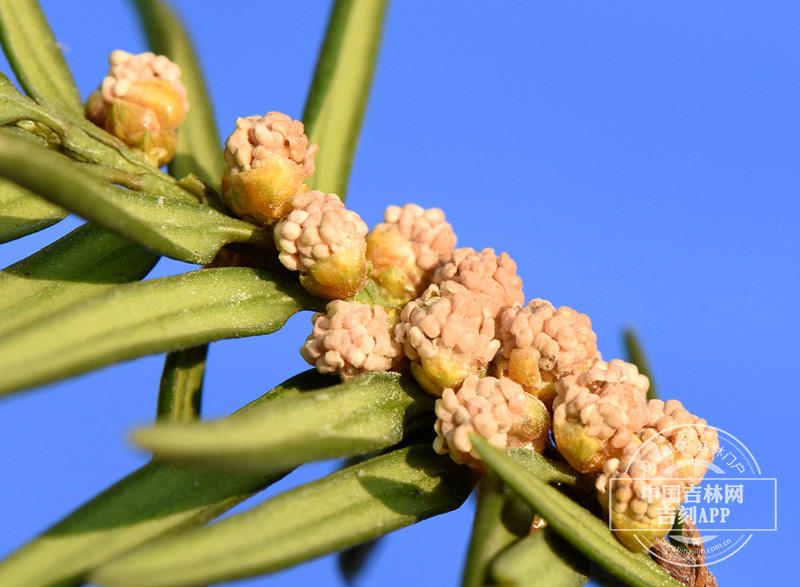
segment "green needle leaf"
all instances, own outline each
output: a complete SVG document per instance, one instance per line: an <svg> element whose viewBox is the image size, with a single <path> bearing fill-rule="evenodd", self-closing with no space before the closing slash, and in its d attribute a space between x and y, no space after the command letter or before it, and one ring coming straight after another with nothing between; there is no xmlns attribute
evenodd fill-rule
<svg viewBox="0 0 800 587"><path fill-rule="evenodd" d="M337 563L342 576L347 584L352 584L368 562L375 552L375 548L379 543L381 539L375 539L350 547L339 552L337 556Z"/></svg>
<svg viewBox="0 0 800 587"><path fill-rule="evenodd" d="M493 470L540 514L572 546L622 580L635 587L678 587L682 584L674 580L644 553L633 553L618 542L604 522L554 488L530 474L501 451L476 434L472 434L470 438L474 446L489 467Z"/></svg>
<svg viewBox="0 0 800 587"><path fill-rule="evenodd" d="M502 481L494 471L490 470L480 489L469 550L463 578L462 587L475 587L493 583L488 576L488 570L494 563L495 557L505 549L530 534L535 511ZM525 449L511 449L506 454L544 482L574 484L576 473L564 471L540 455ZM520 577L515 575L513 580L502 584L516 585L516 580ZM545 586L550 585L545 581L538 584Z"/></svg>
<svg viewBox="0 0 800 587"><path fill-rule="evenodd" d="M519 465L525 468L527 471L546 483L559 483L571 486L577 485L580 474L568 465L561 463L549 460L541 455L530 450L517 448L513 449L509 449L506 454Z"/></svg>
<svg viewBox="0 0 800 587"><path fill-rule="evenodd" d="M271 240L265 231L251 224L228 217L207 206L194 202L128 190L107 183L90 173L86 173L80 165L60 155L38 147L29 141L8 133L0 133L0 174L23 187L56 204L64 207L110 231L170 257L186 262L202 264L210 262L223 245L232 242L244 242L271 247Z"/></svg>
<svg viewBox="0 0 800 587"><path fill-rule="evenodd" d="M311 296L296 283L267 272L249 268L220 268L199 270L179 275L120 286L6 335L0 342L0 394L45 383L125 360L166 351L178 350L220 339L266 334L276 331L295 313L304 309L321 310L325 302Z"/></svg>
<svg viewBox="0 0 800 587"><path fill-rule="evenodd" d="M374 458L282 494L246 512L139 549L102 567L91 576L91 580L108 587L136 587L146 584L151 587L201 585L271 572L369 540L426 518L458 508L470 493L476 480L467 467L455 465L449 457L435 454L429 445L417 445Z"/></svg>
<svg viewBox="0 0 800 587"><path fill-rule="evenodd" d="M42 535L29 543L0 563L0 585L72 585L86 583L87 573L123 553L162 536L202 525L277 480L284 474L243 474L199 472L152 461L96 497ZM330 379L311 370L292 378L240 410L237 414L245 414L253 408L325 385Z"/></svg>
<svg viewBox="0 0 800 587"><path fill-rule="evenodd" d="M647 400L658 398L657 388L648 363L645 352L635 331L629 328L624 331L624 341L628 357L628 361L636 365L640 373L646 375L650 381L650 386L647 393Z"/></svg>
<svg viewBox="0 0 800 587"><path fill-rule="evenodd" d="M37 0L0 0L0 39L5 53L21 85L30 96L39 102L46 102L58 109L66 109L82 115L82 101L63 56Z"/></svg>
<svg viewBox="0 0 800 587"><path fill-rule="evenodd" d="M192 422L199 418L200 412L202 391L208 345L204 344L179 351L167 353L161 379L156 418L158 422Z"/></svg>
<svg viewBox="0 0 800 587"><path fill-rule="evenodd" d="M490 573L495 582L501 585L511 587L579 587L588 581L589 567L588 560L566 542L551 527L545 527L516 542L497 556L492 563Z"/></svg>
<svg viewBox="0 0 800 587"><path fill-rule="evenodd" d="M178 145L175 157L169 166L171 174L180 179L193 172L218 190L225 167L211 104L194 49L186 31L172 10L164 3L157 0L135 0L151 48L155 53L165 55L181 67L181 82L186 86L190 107L185 120L178 132Z"/></svg>
<svg viewBox="0 0 800 587"><path fill-rule="evenodd" d="M473 525L473 529L467 556L462 583L462 587L483 587L487 579L487 567L495 556L502 550L530 531L533 513L531 509L522 521L523 531L520 535L505 523L503 512L508 504L504 490L504 483L493 471L489 471L478 492L478 498Z"/></svg>
<svg viewBox="0 0 800 587"><path fill-rule="evenodd" d="M231 474L191 471L153 461L108 489L62 522L0 564L0 585L35 585L82 584L86 573L133 548L166 534L200 525L215 517L279 479L282 475Z"/></svg>
<svg viewBox="0 0 800 587"><path fill-rule="evenodd" d="M65 210L40 198L11 182L0 180L0 244L19 238L46 228L58 222L68 214Z"/></svg>
<svg viewBox="0 0 800 587"><path fill-rule="evenodd" d="M43 318L54 315L75 303L107 291L121 284L142 279L154 266L158 257L136 245L132 244L89 224L85 224L52 244L0 272L0 297L3 301L3 306L0 310L0 337Z"/></svg>
<svg viewBox="0 0 800 587"><path fill-rule="evenodd" d="M141 446L152 451L158 460L173 460L206 467L261 470L268 472L295 467L305 462L364 454L397 444L403 437L404 425L413 414L423 410L433 411L433 399L414 382L396 373L369 373L333 387L272 403L262 410L254 410L246 417L218 421L168 425L163 424L136 432L133 439Z"/></svg>
<svg viewBox="0 0 800 587"><path fill-rule="evenodd" d="M304 113L303 120L310 140L321 147L315 158L315 172L308 180L309 188L337 194L344 200L350 171L365 111L379 47L382 25L387 8L387 0L337 0L333 10Z"/></svg>

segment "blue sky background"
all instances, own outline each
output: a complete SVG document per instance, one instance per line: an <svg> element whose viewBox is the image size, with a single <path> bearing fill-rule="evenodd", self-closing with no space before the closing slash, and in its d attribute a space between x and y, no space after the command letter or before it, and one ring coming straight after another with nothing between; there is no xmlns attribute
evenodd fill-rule
<svg viewBox="0 0 800 587"><path fill-rule="evenodd" d="M387 205L411 202L444 209L462 245L508 252L517 262L527 298L541 297L590 315L604 358L621 357L623 327L635 326L646 348L663 398L679 398L689 410L741 439L758 461L765 477L778 477L778 532L758 533L738 554L711 568L723 586L782 583L795 562L797 403L800 189L800 3L792 1L554 2L470 2L403 0L391 6L375 83L350 183L348 205L374 226ZM152 356L0 401L0 555L8 552L147 460L128 441L129 431L153 418L162 359ZM232 131L235 118L275 110L300 117L331 2L174 1L195 37L223 137ZM309 315L301 314L273 336L214 343L209 358L203 411L211 418L226 415L306 366L296 352L310 328ZM360 578L361 585L457 585L471 526L471 500L464 508L387 537ZM147 48L130 5L122 0L73 2L42 1L84 97L96 87L107 69L107 54L118 47L137 53ZM259 585L341 585L333 557L252 582ZM0 261L5 267L79 224L72 220L0 248ZM177 262L161 261L151 277L192 269ZM311 467L305 478L332 470L332 463Z"/></svg>

